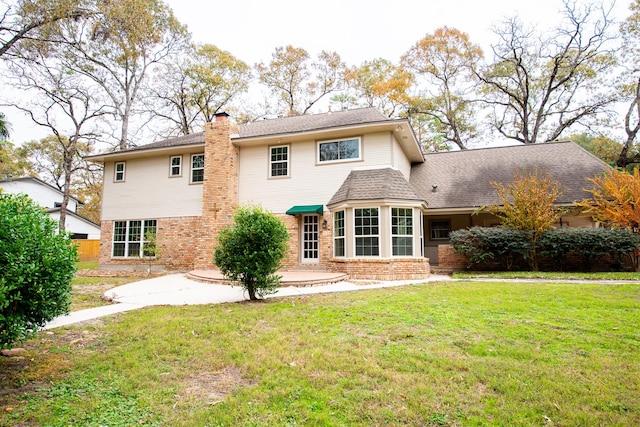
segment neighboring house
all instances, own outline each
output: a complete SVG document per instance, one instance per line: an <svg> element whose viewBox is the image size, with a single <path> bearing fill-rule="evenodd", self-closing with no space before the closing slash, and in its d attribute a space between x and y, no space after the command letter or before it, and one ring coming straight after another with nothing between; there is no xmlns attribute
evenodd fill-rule
<svg viewBox="0 0 640 427"><path fill-rule="evenodd" d="M388 118L372 107L341 112L283 118L236 125L223 113L205 127L204 132L157 142L117 152L91 156L87 159L104 164L100 265L115 268L140 263L145 254L145 242L155 234L160 251L155 262L171 269L213 268L212 259L218 231L232 223L232 216L239 204L259 204L282 219L291 234L290 249L283 268L346 272L353 278L384 279L411 279L427 277L430 273L429 255L437 261L436 243L446 242L450 230L470 224L457 218L468 218L476 202L454 197L456 184L473 192L482 179L494 180L483 168L502 170L510 180L519 163L512 161L516 155L507 154L507 162L497 152L493 163L488 157L483 166L464 165L475 151L423 155L420 145L407 120ZM552 156L557 165L573 171L570 186L581 189L588 184L585 179L605 170L607 166L588 154L588 160L598 162L599 168L583 170L580 166L586 152L572 143L545 144L549 147L567 147L581 154L577 161L561 157L563 150ZM513 147L506 150L532 150L526 167L536 165L535 147ZM482 194L490 192L490 184L485 180ZM447 162L458 165L452 168L444 167ZM481 156L490 150L475 150Z"/></svg>
<svg viewBox="0 0 640 427"><path fill-rule="evenodd" d="M38 204L47 210L52 219L59 223L60 217L60 209L63 198L63 192L49 184L35 177L22 177L3 180L0 180L0 186L5 192L17 194L22 193L27 195ZM73 239L100 239L100 226L76 213L77 208L84 203L70 196L67 208L65 227L66 231L71 233Z"/></svg>

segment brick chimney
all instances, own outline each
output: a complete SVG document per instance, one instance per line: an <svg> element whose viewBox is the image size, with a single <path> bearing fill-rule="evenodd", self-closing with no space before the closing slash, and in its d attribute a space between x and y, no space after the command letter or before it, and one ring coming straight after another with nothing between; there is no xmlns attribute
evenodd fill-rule
<svg viewBox="0 0 640 427"><path fill-rule="evenodd" d="M225 227L232 224L232 216L236 211L238 203L238 177L239 149L231 142L231 135L238 134L238 125L229 119L229 115L223 112L215 114L215 122L205 124L205 161L202 208L202 222L203 228L196 268L213 268L213 250L219 231Z"/></svg>

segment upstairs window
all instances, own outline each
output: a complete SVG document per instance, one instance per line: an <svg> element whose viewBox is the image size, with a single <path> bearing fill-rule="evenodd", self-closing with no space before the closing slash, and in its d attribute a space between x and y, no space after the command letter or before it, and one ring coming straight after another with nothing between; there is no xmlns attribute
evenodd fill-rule
<svg viewBox="0 0 640 427"><path fill-rule="evenodd" d="M318 158L320 163L337 162L359 160L361 159L361 138L353 138L344 140L324 141L318 143Z"/></svg>
<svg viewBox="0 0 640 427"><path fill-rule="evenodd" d="M270 177L285 177L289 176L289 146L285 145L286 146L278 146L270 147Z"/></svg>
<svg viewBox="0 0 640 427"><path fill-rule="evenodd" d="M204 154L197 154L191 156L191 183L200 183L204 181Z"/></svg>
<svg viewBox="0 0 640 427"><path fill-rule="evenodd" d="M172 156L170 159L170 177L178 177L182 175L182 156Z"/></svg>
<svg viewBox="0 0 640 427"><path fill-rule="evenodd" d="M121 182L125 181L125 162L117 162L115 163L114 176L114 181L117 182Z"/></svg>

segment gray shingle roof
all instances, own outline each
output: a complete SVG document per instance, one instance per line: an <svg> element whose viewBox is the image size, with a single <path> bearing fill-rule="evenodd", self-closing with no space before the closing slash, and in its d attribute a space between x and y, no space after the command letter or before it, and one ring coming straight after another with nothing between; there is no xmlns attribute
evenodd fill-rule
<svg viewBox="0 0 640 427"><path fill-rule="evenodd" d="M294 133L375 122L382 122L391 120L374 107L335 112L287 117L258 121L239 125L239 138L245 138L258 137L288 133ZM200 132L163 140L123 150L118 153L165 148L204 143L205 139L205 132Z"/></svg>
<svg viewBox="0 0 640 427"><path fill-rule="evenodd" d="M268 120L257 121L239 125L239 134L240 138L258 137L262 136L301 132L344 126L367 123L385 121L390 119L375 108L363 108L358 109L309 115L294 116Z"/></svg>
<svg viewBox="0 0 640 427"><path fill-rule="evenodd" d="M205 142L205 132L199 132L191 134L162 140L147 144L134 147L119 151L117 153L131 152L143 150L147 150L165 148L177 147L185 145L200 144Z"/></svg>
<svg viewBox="0 0 640 427"><path fill-rule="evenodd" d="M505 185L511 183L516 170L529 169L538 166L539 172L548 171L552 178L560 183L564 192L557 203L570 203L587 198L589 194L583 190L591 184L585 179L601 174L607 170L607 165L595 156L573 142L556 142L550 143L436 153L425 155L425 162L412 167L410 182L421 197L426 200L430 209L455 208L469 208L485 206L496 202L495 191L489 182L499 182ZM433 191L433 185L437 185L437 191Z"/></svg>
<svg viewBox="0 0 640 427"><path fill-rule="evenodd" d="M383 169L359 170L351 171L339 189L326 205L331 205L349 200L369 200L392 199L410 200L423 201L405 178L400 171L390 168Z"/></svg>

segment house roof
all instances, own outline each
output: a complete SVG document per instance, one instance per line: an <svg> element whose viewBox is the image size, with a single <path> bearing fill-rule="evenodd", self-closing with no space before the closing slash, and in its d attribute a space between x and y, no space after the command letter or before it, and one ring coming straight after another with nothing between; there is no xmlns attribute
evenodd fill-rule
<svg viewBox="0 0 640 427"><path fill-rule="evenodd" d="M407 120L390 119L375 108L371 107L344 111L286 117L274 119L267 119L238 125L238 134L231 137L233 142L239 144L250 144L258 140L262 141L266 138L280 139L286 135L295 138L301 133L315 132L322 134L333 131L361 126L365 126L369 129L377 128L395 132L410 158L414 161L422 161L422 155L420 147ZM88 156L87 159L102 162L107 157L115 158L159 150L174 150L182 147L204 145L205 139L205 132L200 132L184 136L167 139L114 152Z"/></svg>
<svg viewBox="0 0 640 427"><path fill-rule="evenodd" d="M492 204L497 202L494 187L489 183L496 182L506 185L512 182L516 170L531 169L535 167L542 172L547 171L553 179L560 182L563 192L556 203L567 204L587 198L590 194L583 190L589 187L588 177L594 177L606 171L608 166L592 154L573 142L548 143L425 154L425 162L412 167L410 182L417 191L419 196L427 201L429 209L475 208Z"/></svg>
<svg viewBox="0 0 640 427"><path fill-rule="evenodd" d="M261 120L239 125L239 138L245 138L260 137L271 135L305 132L316 130L359 124L366 124L374 122L385 122L391 120L375 108L362 108L337 112L331 112L319 114L294 116L268 120Z"/></svg>
<svg viewBox="0 0 640 427"><path fill-rule="evenodd" d="M62 191L50 184L36 177L19 177L15 178L0 180L0 188L3 183L16 182L28 182L30 181L40 185L62 196L65 194ZM79 205L84 205L84 203L78 199L72 196L68 196L72 199Z"/></svg>
<svg viewBox="0 0 640 427"><path fill-rule="evenodd" d="M356 170L351 171L341 186L331 199L327 204L329 206L347 201L364 200L378 200L385 199L408 200L425 201L417 193L412 186L405 178L400 171L390 168L378 169Z"/></svg>
<svg viewBox="0 0 640 427"><path fill-rule="evenodd" d="M71 211L66 211L66 215L75 217L76 218L84 222L96 227L98 231L99 230L101 229L101 225L75 212ZM54 213L60 213L61 209L62 208L50 208L52 209L47 209L47 213L51 214Z"/></svg>

